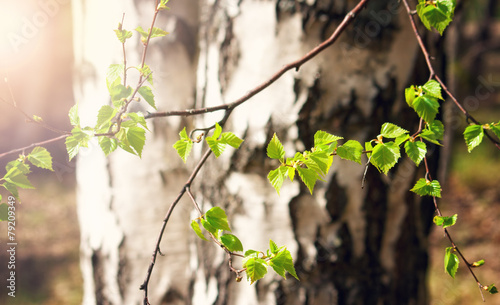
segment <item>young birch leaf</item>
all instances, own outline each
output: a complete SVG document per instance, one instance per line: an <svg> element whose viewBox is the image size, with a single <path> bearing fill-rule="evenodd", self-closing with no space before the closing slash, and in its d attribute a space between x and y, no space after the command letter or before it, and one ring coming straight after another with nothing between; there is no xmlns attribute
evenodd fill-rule
<svg viewBox="0 0 500 305"><path fill-rule="evenodd" d="M21 169L17 167L12 167L6 174L3 178L6 182L10 183L15 186L18 187L25 189L34 189L34 187L28 179L26 173L21 170Z"/></svg>
<svg viewBox="0 0 500 305"><path fill-rule="evenodd" d="M99 145L106 156L108 156L111 152L115 151L118 146L118 143L116 139L107 137L108 136L100 136L98 140Z"/></svg>
<svg viewBox="0 0 500 305"><path fill-rule="evenodd" d="M218 229L214 228L208 221L202 218L201 217L200 221L202 225L206 230L214 235L217 235Z"/></svg>
<svg viewBox="0 0 500 305"><path fill-rule="evenodd" d="M154 95L151 88L147 86L143 86L139 88L138 93L145 99L148 104L156 110L157 109L155 104Z"/></svg>
<svg viewBox="0 0 500 305"><path fill-rule="evenodd" d="M297 169L299 176L309 190L312 195L315 184L318 179L318 175L314 170L307 168L297 167Z"/></svg>
<svg viewBox="0 0 500 305"><path fill-rule="evenodd" d="M420 137L430 142L435 144L440 145L439 141L443 140L444 130L444 126L442 122L438 120L434 120L433 122L429 124L429 123L426 124L426 128L419 134Z"/></svg>
<svg viewBox="0 0 500 305"><path fill-rule="evenodd" d="M435 80L430 80L424 84L423 87L425 93L437 99L439 99L444 100L441 93L441 85Z"/></svg>
<svg viewBox="0 0 500 305"><path fill-rule="evenodd" d="M447 247L446 250L444 260L445 272L449 274L452 278L455 278L455 275L458 269L459 264L459 260L456 254L453 253L453 248L451 247Z"/></svg>
<svg viewBox="0 0 500 305"><path fill-rule="evenodd" d="M492 284L488 286L483 287L487 290L485 291L487 291L491 294L495 294L499 292L498 291L494 284Z"/></svg>
<svg viewBox="0 0 500 305"><path fill-rule="evenodd" d="M126 39L131 38L132 36L132 32L125 30L124 31L121 27L121 22L119 25L119 29L115 29L114 31L117 37L122 44L125 43Z"/></svg>
<svg viewBox="0 0 500 305"><path fill-rule="evenodd" d="M28 161L29 161L34 165L40 168L48 169L52 171L53 171L52 166L52 158L50 154L45 148L41 147L35 147L32 151L27 157Z"/></svg>
<svg viewBox="0 0 500 305"><path fill-rule="evenodd" d="M408 131L394 124L390 123L384 123L381 128L381 130L380 135L381 135L386 138L396 138L405 134L409 132Z"/></svg>
<svg viewBox="0 0 500 305"><path fill-rule="evenodd" d="M493 125L492 124L491 129L493 132L497 137L498 138L500 139L500 126L497 124L500 124L500 122L498 123L496 124L498 125Z"/></svg>
<svg viewBox="0 0 500 305"><path fill-rule="evenodd" d="M127 128L126 133L127 139L130 144L130 145L135 151L139 157L141 157L143 148L144 146L146 137L145 136L146 131L143 128L139 127L129 127L131 128Z"/></svg>
<svg viewBox="0 0 500 305"><path fill-rule="evenodd" d="M363 147L358 141L352 140L348 140L347 142L337 148L337 155L341 158L346 160L350 160L358 163L361 164L361 156L363 152Z"/></svg>
<svg viewBox="0 0 500 305"><path fill-rule="evenodd" d="M243 252L243 247L241 242L235 235L229 234L225 234L220 237L220 239L221 243L231 252L237 252L235 251Z"/></svg>
<svg viewBox="0 0 500 305"><path fill-rule="evenodd" d="M106 74L106 82L108 90L109 92L113 86L113 85L120 84L121 82L122 77L124 73L124 65L122 64L111 64L108 68Z"/></svg>
<svg viewBox="0 0 500 305"><path fill-rule="evenodd" d="M430 181L423 178L420 178L414 186L410 191L414 192L419 195L422 196L431 196L440 198L441 196L441 188L439 182L436 180Z"/></svg>
<svg viewBox="0 0 500 305"><path fill-rule="evenodd" d="M436 216L433 218L433 222L438 226L442 226L444 228L450 227L456 224L457 219L458 215L456 214L450 217L444 216Z"/></svg>
<svg viewBox="0 0 500 305"><path fill-rule="evenodd" d="M234 133L230 132L225 132L221 134L221 142L225 144L227 144L233 147L234 148L238 149L241 144L243 141L243 140L237 137Z"/></svg>
<svg viewBox="0 0 500 305"><path fill-rule="evenodd" d="M214 207L210 209L205 213L205 218L207 222L209 222L212 227L218 230L220 230L231 231L231 230L228 223L227 216L225 212L222 208L218 207Z"/></svg>
<svg viewBox="0 0 500 305"><path fill-rule="evenodd" d="M116 115L116 109L108 105L104 105L99 109L97 117L97 122L95 128L96 131L99 130L109 124L110 120Z"/></svg>
<svg viewBox="0 0 500 305"><path fill-rule="evenodd" d="M289 168L284 166L281 166L274 170L271 170L268 175L268 179L271 184L275 189L279 196L280 190L284 181Z"/></svg>
<svg viewBox="0 0 500 305"><path fill-rule="evenodd" d="M408 105L412 108L413 108L413 102L416 96L415 86L412 85L411 87L405 89L405 99Z"/></svg>
<svg viewBox="0 0 500 305"><path fill-rule="evenodd" d="M464 136L465 141L467 145L469 153L482 142L484 134L483 126L479 125L469 125L465 130L463 134Z"/></svg>
<svg viewBox="0 0 500 305"><path fill-rule="evenodd" d="M485 261L484 260L481 260L477 261L471 264L471 267L479 267L485 264Z"/></svg>
<svg viewBox="0 0 500 305"><path fill-rule="evenodd" d="M418 97L413 101L413 107L417 113L419 117L423 119L426 123L432 123L434 120L439 110L440 105L436 98L432 97L428 95L422 95Z"/></svg>
<svg viewBox="0 0 500 305"><path fill-rule="evenodd" d="M386 143L379 143L373 148L372 152L371 163L375 166L381 171L386 175L390 169L397 163L400 156L400 151L399 147L393 142L388 142Z"/></svg>
<svg viewBox="0 0 500 305"><path fill-rule="evenodd" d="M292 257L289 251L285 248L284 249L276 254L270 261L270 265L275 271L277 273L281 276L286 279L286 276L285 271L286 271L298 280L299 280L295 270Z"/></svg>
<svg viewBox="0 0 500 305"><path fill-rule="evenodd" d="M252 284L256 281L264 277L267 272L267 265L266 261L260 258L254 257L252 257L244 261L243 267L246 268L247 279L250 280L251 284Z"/></svg>
<svg viewBox="0 0 500 305"><path fill-rule="evenodd" d="M147 81L154 87L153 79L153 75L152 71L149 66L145 64L145 65L141 67L139 65L138 69L141 74L143 77L147 77Z"/></svg>
<svg viewBox="0 0 500 305"><path fill-rule="evenodd" d="M196 220L193 220L191 223L191 228L193 229L197 236L203 240L208 241L208 239L204 236L198 223Z"/></svg>
<svg viewBox="0 0 500 305"><path fill-rule="evenodd" d="M185 126L182 131L179 133L180 139L173 146L176 150L178 154L182 159L186 164L186 160L189 155L192 148L193 144L192 140L188 137Z"/></svg>
<svg viewBox="0 0 500 305"><path fill-rule="evenodd" d="M223 153L226 147L226 144L222 143L219 139L215 139L212 137L208 137L207 136L206 141L209 147L216 157L217 158Z"/></svg>
<svg viewBox="0 0 500 305"><path fill-rule="evenodd" d="M277 245L274 241L270 240L269 244L270 250L272 254L276 254L279 250L278 246Z"/></svg>
<svg viewBox="0 0 500 305"><path fill-rule="evenodd" d="M79 149L82 147L88 147L88 142L91 138L91 134L89 134L89 130L85 129L80 129L82 128L76 127L71 130L72 135L67 137L65 141L67 151L69 156L69 160L71 161L71 159L75 157L78 153Z"/></svg>
<svg viewBox="0 0 500 305"><path fill-rule="evenodd" d="M322 145L327 145L344 138L337 136L333 135L321 130L319 130L315 133L314 138L314 146L316 147Z"/></svg>
<svg viewBox="0 0 500 305"><path fill-rule="evenodd" d="M19 201L20 199L18 190L17 186L9 182L4 182L4 183L0 185L2 186L8 191Z"/></svg>
<svg viewBox="0 0 500 305"><path fill-rule="evenodd" d="M320 171L323 174L327 174L331 165L333 158L330 158L330 157L327 152L323 151L314 151L316 152L312 152L309 156L309 159L313 161L316 166Z"/></svg>
<svg viewBox="0 0 500 305"><path fill-rule="evenodd" d="M284 158L285 154L284 147L275 133L272 138L267 147L267 154L269 158L282 160Z"/></svg>
<svg viewBox="0 0 500 305"><path fill-rule="evenodd" d="M427 151L426 145L424 142L418 141L413 142L408 140L405 144L405 151L406 153L414 163L418 166L425 156Z"/></svg>
<svg viewBox="0 0 500 305"><path fill-rule="evenodd" d="M69 116L70 121L71 125L75 126L79 126L80 124L80 119L78 115L78 104L75 104L70 108L68 116Z"/></svg>

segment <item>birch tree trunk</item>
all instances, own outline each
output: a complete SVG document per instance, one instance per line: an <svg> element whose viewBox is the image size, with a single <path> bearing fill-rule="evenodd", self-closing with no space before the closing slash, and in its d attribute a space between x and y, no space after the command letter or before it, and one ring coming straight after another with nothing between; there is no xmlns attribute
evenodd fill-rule
<svg viewBox="0 0 500 305"><path fill-rule="evenodd" d="M267 173L276 166L266 156L266 145L276 131L289 155L311 147L315 131L319 129L363 142L376 137L383 122L391 121L413 131L416 116L407 108L403 98L404 87L411 81L420 81L415 65L418 50L404 9L395 1L373 0L336 44L294 72L289 72L266 90L233 111L225 127L246 140L239 150L230 150L217 159L210 159L193 185L198 200L204 210L216 205L227 209L233 231L242 241L245 249L266 249L270 239L288 247L295 259L300 282L292 278L285 281L271 275L253 285L235 282L223 252L212 244L198 240L189 227L190 219L195 217L189 200L181 201L168 224L161 246L162 254L155 265L150 285L150 303L156 304L426 304L427 237L433 208L430 202L423 202L408 191L418 174L413 162L403 158L387 177L369 167L365 187L361 188L364 166L336 158L330 176L316 186L313 196L298 181L285 183L279 197L267 180ZM171 10L162 16L157 25L170 32L166 39L153 41L147 62L154 70L157 106L161 110L174 110L230 103L266 79L285 64L302 56L328 36L357 2L352 0L302 1L287 0L267 1L218 1L174 0L169 3ZM171 118L152 121L142 159L118 150L106 159L95 144L78 157L78 209L81 231L81 265L85 285L84 304L141 304L143 295L139 288L145 275L164 214L186 180L190 169L205 148L198 148L186 167L171 148L181 127L207 127L223 117L221 113L211 113L193 120ZM109 102L105 81L105 68L123 59L121 48L112 31L125 13L124 29L150 25L154 1L120 1L74 0L76 77L75 91L83 122L92 123L100 106ZM142 45L136 40L127 43L127 63L138 64Z"/></svg>

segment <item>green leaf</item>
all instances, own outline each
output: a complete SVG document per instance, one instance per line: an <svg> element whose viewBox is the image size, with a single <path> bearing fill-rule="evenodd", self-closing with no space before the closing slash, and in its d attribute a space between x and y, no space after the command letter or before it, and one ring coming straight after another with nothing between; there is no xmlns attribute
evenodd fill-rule
<svg viewBox="0 0 500 305"><path fill-rule="evenodd" d="M207 137L206 140L207 143L209 147L217 158L223 153L226 147L226 145L219 140L211 137Z"/></svg>
<svg viewBox="0 0 500 305"><path fill-rule="evenodd" d="M8 207L9 207L7 203L1 203L0 206L0 221L7 221L8 219Z"/></svg>
<svg viewBox="0 0 500 305"><path fill-rule="evenodd" d="M45 148L41 147L35 147L32 151L27 157L28 161L29 161L34 165L40 168L48 169L52 171L53 171L52 166L52 158L50 154Z"/></svg>
<svg viewBox="0 0 500 305"><path fill-rule="evenodd" d="M497 137L498 138L500 139L500 126L498 125L494 125L490 127L492 128L491 129L493 132ZM500 124L500 122L498 123L496 124Z"/></svg>
<svg viewBox="0 0 500 305"><path fill-rule="evenodd" d="M125 30L122 29L122 24L120 23L119 22L118 29L115 29L114 31L118 39L122 44L125 43L126 39L131 38L132 36L132 32Z"/></svg>
<svg viewBox="0 0 500 305"><path fill-rule="evenodd" d="M230 132L225 132L221 134L221 139L220 139L222 143L227 144L233 147L234 148L238 149L241 144L243 141L243 140L237 137L234 133Z"/></svg>
<svg viewBox="0 0 500 305"><path fill-rule="evenodd" d="M380 135L381 135L386 138L396 138L407 133L408 133L408 131L394 124L390 123L384 123L381 128L381 130Z"/></svg>
<svg viewBox="0 0 500 305"><path fill-rule="evenodd" d="M108 90L109 92L113 86L121 83L122 77L124 74L124 65L122 64L111 64L108 68L106 74L106 82Z"/></svg>
<svg viewBox="0 0 500 305"><path fill-rule="evenodd" d="M444 130L444 126L442 122L438 120L434 120L433 122L429 124L429 123L426 124L426 128L419 134L419 136L428 141L435 144L440 145L439 141L443 140Z"/></svg>
<svg viewBox="0 0 500 305"><path fill-rule="evenodd" d="M405 151L406 153L414 163L418 166L425 156L427 151L426 145L424 142L418 141L412 142L414 141L407 141L405 144Z"/></svg>
<svg viewBox="0 0 500 305"><path fill-rule="evenodd" d="M157 9L160 10L170 9L165 5L167 4L169 0L161 0L160 4L159 2Z"/></svg>
<svg viewBox="0 0 500 305"><path fill-rule="evenodd" d="M463 134L464 136L465 141L467 145L469 153L482 142L484 134L483 126L479 125L469 125L465 130Z"/></svg>
<svg viewBox="0 0 500 305"><path fill-rule="evenodd" d="M193 220L191 223L191 228L193 229L197 236L203 240L208 241L208 239L204 236L198 223L196 220Z"/></svg>
<svg viewBox="0 0 500 305"><path fill-rule="evenodd" d="M107 156L112 152L115 151L118 146L118 142L116 139L107 137L108 136L100 136L98 140L100 146L106 157Z"/></svg>
<svg viewBox="0 0 500 305"><path fill-rule="evenodd" d="M285 155L284 147L275 133L272 138L267 147L267 154L269 158L283 160L283 159Z"/></svg>
<svg viewBox="0 0 500 305"><path fill-rule="evenodd" d="M277 245L274 241L270 240L269 245L271 253L274 254L278 253L279 249Z"/></svg>
<svg viewBox="0 0 500 305"><path fill-rule="evenodd" d="M91 135L89 130L85 129L81 129L80 127L76 127L71 130L72 135L67 137L65 141L67 151L69 156L69 160L70 160L75 157L78 153L80 148L83 147L88 147L88 142L90 139L92 135Z"/></svg>
<svg viewBox="0 0 500 305"><path fill-rule="evenodd" d="M441 85L435 80L430 80L423 85L424 92L434 98L444 100L441 93Z"/></svg>
<svg viewBox="0 0 500 305"><path fill-rule="evenodd" d="M147 80L154 88L153 75L152 71L149 66L145 64L144 66L140 67L138 67L139 72L140 72L143 77L147 77Z"/></svg>
<svg viewBox="0 0 500 305"><path fill-rule="evenodd" d="M139 88L138 93L145 99L148 104L156 110L157 109L155 104L154 95L151 88L147 86L143 86Z"/></svg>
<svg viewBox="0 0 500 305"><path fill-rule="evenodd" d="M256 281L264 277L267 272L267 265L266 261L260 258L255 257L251 257L247 259L244 259L243 267L246 268L247 279L253 284Z"/></svg>
<svg viewBox="0 0 500 305"><path fill-rule="evenodd" d="M281 166L276 169L269 172L268 177L267 177L272 186L274 187L278 194L279 195L280 190L285 179L285 177L288 172L289 168L285 166ZM292 168L294 171L296 170Z"/></svg>
<svg viewBox="0 0 500 305"><path fill-rule="evenodd" d="M401 146L402 142L403 143L411 137L407 134L403 134L403 135L396 137L394 141L396 145L397 146Z"/></svg>
<svg viewBox="0 0 500 305"><path fill-rule="evenodd" d="M433 218L433 222L438 226L442 226L444 228L450 227L454 225L456 223L458 215L456 214L450 217L444 216L436 216Z"/></svg>
<svg viewBox="0 0 500 305"><path fill-rule="evenodd" d="M452 20L454 13L456 2L455 0L437 0L435 1L419 0L419 3L416 8L417 9L417 13L421 20L424 25L427 29L431 30L431 27L436 29L441 35Z"/></svg>
<svg viewBox="0 0 500 305"><path fill-rule="evenodd" d="M471 264L471 267L479 267L485 264L485 261L484 260L481 260L477 261Z"/></svg>
<svg viewBox="0 0 500 305"><path fill-rule="evenodd" d="M109 127L109 122L110 124L111 119L113 119L117 112L118 111L114 108L108 105L103 105L99 110L98 112L97 121L96 125L95 130L101 130L102 128L106 128L106 132Z"/></svg>
<svg viewBox="0 0 500 305"><path fill-rule="evenodd" d="M363 147L358 141L352 140L348 140L347 142L337 148L337 154L340 158L353 161L358 163L361 164L361 156L363 152Z"/></svg>
<svg viewBox="0 0 500 305"><path fill-rule="evenodd" d="M234 252L238 251L242 252L243 251L243 247L241 242L235 235L229 234L225 234L220 237L221 244L222 243L230 252Z"/></svg>
<svg viewBox="0 0 500 305"><path fill-rule="evenodd" d="M135 151L140 158L142 153L142 152L145 142L146 137L145 136L146 131L143 128L139 127L128 127L130 128L126 128L126 136L128 141L130 145Z"/></svg>
<svg viewBox="0 0 500 305"><path fill-rule="evenodd" d="M327 145L344 138L337 136L336 136L321 130L319 130L315 133L314 138L314 145L315 147L323 145Z"/></svg>
<svg viewBox="0 0 500 305"><path fill-rule="evenodd" d="M215 125L215 130L212 136L206 138L206 141L209 147L217 158L218 157L224 152L227 142L225 141L229 141L234 145L240 146L238 145L242 143L237 140L241 140L235 136L233 137L232 138L231 133L226 133L222 134L222 130L221 126L217 123ZM219 139L220 136L223 136L224 138Z"/></svg>
<svg viewBox="0 0 500 305"><path fill-rule="evenodd" d="M125 100L130 97L133 91L131 87L129 86L126 87L120 83L117 83L115 80L115 84L114 82L109 89L110 96L112 102L115 107L119 107L123 106Z"/></svg>
<svg viewBox="0 0 500 305"><path fill-rule="evenodd" d="M8 191L18 200L20 199L19 197L19 193L16 185L13 184L9 182L6 182L1 185Z"/></svg>
<svg viewBox="0 0 500 305"><path fill-rule="evenodd" d="M173 146L176 150L178 154L182 159L186 164L186 160L190 153L192 148L193 144L192 140L188 137L185 126L182 131L179 133L180 139Z"/></svg>
<svg viewBox="0 0 500 305"><path fill-rule="evenodd" d="M5 181L17 187L19 187L25 189L34 189L34 187L29 180L28 181L27 174L29 173L29 169L26 173L26 167L22 166L25 164L20 163L19 165L11 167L7 172L3 178Z"/></svg>
<svg viewBox="0 0 500 305"><path fill-rule="evenodd" d="M207 222L209 222L211 226L218 230L220 230L231 231L231 230L228 223L227 216L225 212L222 208L218 207L214 207L210 209L205 213L205 218Z"/></svg>
<svg viewBox="0 0 500 305"><path fill-rule="evenodd" d="M492 284L488 286L483 287L491 294L495 294L499 292L498 291L494 284Z"/></svg>
<svg viewBox="0 0 500 305"><path fill-rule="evenodd" d="M413 102L416 96L416 93L415 86L412 85L411 87L405 89L405 99L408 105L412 108L413 108Z"/></svg>
<svg viewBox="0 0 500 305"><path fill-rule="evenodd" d="M299 280L295 270L292 257L289 251L284 248L283 250L279 252L271 259L269 263L276 273L277 273L281 276L286 279L285 270L289 273L298 280Z"/></svg>
<svg viewBox="0 0 500 305"><path fill-rule="evenodd" d="M151 38L160 37L162 37L169 33L159 28L153 27L152 32L149 28L147 33L141 26L140 26L135 29L135 30L140 33L141 37L141 41L144 45L146 42L148 37L150 32L151 32Z"/></svg>
<svg viewBox="0 0 500 305"><path fill-rule="evenodd" d="M444 260L445 272L449 274L452 278L455 278L455 275L458 269L459 264L459 260L456 254L453 253L453 248L451 247L447 247L446 250Z"/></svg>
<svg viewBox="0 0 500 305"><path fill-rule="evenodd" d="M201 217L200 221L203 227L209 232L215 235L217 235L218 229L214 228L209 222L202 218Z"/></svg>
<svg viewBox="0 0 500 305"><path fill-rule="evenodd" d="M414 192L419 195L422 196L431 196L440 198L441 196L441 187L438 181L436 180L430 181L423 178L420 178L415 185L410 191Z"/></svg>
<svg viewBox="0 0 500 305"><path fill-rule="evenodd" d="M375 166L381 171L386 175L390 169L397 163L400 156L400 151L399 147L393 142L388 142L386 143L379 143L373 148L372 152L371 163Z"/></svg>
<svg viewBox="0 0 500 305"><path fill-rule="evenodd" d="M126 116L132 120L135 124L134 125L140 124L144 129L149 131L146 121L142 112L131 112L126 114Z"/></svg>
<svg viewBox="0 0 500 305"><path fill-rule="evenodd" d="M297 167L297 169L299 176L309 190L312 195L315 184L318 179L318 175L314 170L307 168Z"/></svg>
<svg viewBox="0 0 500 305"><path fill-rule="evenodd" d="M439 110L440 105L436 98L426 95L422 95L418 97L413 101L413 107L421 119L422 118L425 122L431 123L433 122Z"/></svg>
<svg viewBox="0 0 500 305"><path fill-rule="evenodd" d="M69 111L69 117L71 125L75 126L79 126L80 124L80 119L78 115L78 104L76 104L72 106Z"/></svg>
<svg viewBox="0 0 500 305"><path fill-rule="evenodd" d="M309 154L308 159L309 162L306 162L306 165L317 172L317 174L327 174L329 170L332 163L333 159L326 151L316 151ZM308 166L312 163L310 161L314 161L314 166Z"/></svg>

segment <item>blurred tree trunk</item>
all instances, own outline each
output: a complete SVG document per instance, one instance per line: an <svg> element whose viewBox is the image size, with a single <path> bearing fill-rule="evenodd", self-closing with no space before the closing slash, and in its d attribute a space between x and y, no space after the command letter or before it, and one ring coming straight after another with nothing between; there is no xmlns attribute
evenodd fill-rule
<svg viewBox="0 0 500 305"><path fill-rule="evenodd" d="M433 209L431 202L425 202L408 191L419 174L411 161L403 158L387 177L369 167L364 187L360 188L365 166L335 158L332 172L324 182L318 184L313 195L297 181L285 183L279 197L267 180L267 172L277 166L266 157L266 146L275 131L284 143L288 154L312 147L314 132L319 129L362 142L375 138L384 122L394 122L409 130L416 130L416 115L406 107L402 94L409 82L424 83L428 76L417 59L418 49L404 10L396 1L377 0L370 3L335 45L295 72L289 72L269 88L234 111L225 127L246 140L240 149L227 152L218 159L211 158L194 184L197 199L205 210L216 204L226 209L234 232L242 241L245 249L265 250L270 239L288 247L295 259L300 282L291 278L285 281L271 275L255 284L236 283L228 268L224 253L212 244L198 240L188 226L194 214L188 200L181 201L168 225L160 248L165 255L158 258L150 284L150 304L426 304L427 237ZM300 57L328 36L357 1L349 0L311 1L222 1L206 2L174 0L156 25L170 32L166 39L153 41L147 61L154 71L157 104L160 111L210 106L231 102L267 78L286 63ZM142 159L117 151L106 159L95 144L78 158L78 210L81 229L81 264L85 285L85 304L139 304L143 294L138 288L144 279L164 213L181 188L197 158L191 157L186 168L171 147L180 129L210 126L223 115L215 112L193 121L179 118L160 119L153 121ZM112 31L126 11L124 29L150 25L154 1L118 1L74 0L76 69L75 92L84 125L92 123L100 106L109 102L105 84L105 67L122 59L121 48ZM128 44L127 61L130 65L139 63L140 43L132 39ZM200 156L201 147L194 154Z"/></svg>

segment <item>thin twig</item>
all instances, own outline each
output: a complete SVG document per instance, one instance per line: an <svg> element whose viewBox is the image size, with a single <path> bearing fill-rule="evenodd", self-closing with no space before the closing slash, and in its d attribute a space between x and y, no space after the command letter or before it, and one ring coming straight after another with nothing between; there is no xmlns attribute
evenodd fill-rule
<svg viewBox="0 0 500 305"><path fill-rule="evenodd" d="M28 149L33 148L37 146L40 146L55 142L56 142L67 137L71 135L71 134L68 133L68 134L61 135L55 138L35 143L32 144L21 148L16 149L0 154L0 158L2 158L10 154L21 152L23 152Z"/></svg>

